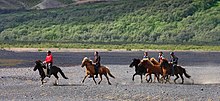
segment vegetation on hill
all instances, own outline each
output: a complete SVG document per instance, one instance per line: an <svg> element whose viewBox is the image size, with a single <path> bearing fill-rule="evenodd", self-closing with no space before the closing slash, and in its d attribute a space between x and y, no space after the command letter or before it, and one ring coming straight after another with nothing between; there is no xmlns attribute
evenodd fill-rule
<svg viewBox="0 0 220 101"><path fill-rule="evenodd" d="M15 13L1 14L0 17L0 40L4 42L19 41L41 41L74 42L103 42L110 43L114 42L125 43L152 43L191 44L207 44L216 45L220 44L220 0L119 0L117 1L96 3L92 4L85 4L56 9L27 11Z"/></svg>

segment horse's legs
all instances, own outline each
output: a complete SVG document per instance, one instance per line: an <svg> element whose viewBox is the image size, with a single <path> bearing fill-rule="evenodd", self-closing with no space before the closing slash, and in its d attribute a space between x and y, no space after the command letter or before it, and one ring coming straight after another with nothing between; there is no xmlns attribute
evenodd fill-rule
<svg viewBox="0 0 220 101"><path fill-rule="evenodd" d="M85 80L88 75L87 73L82 81L83 84Z"/></svg>
<svg viewBox="0 0 220 101"><path fill-rule="evenodd" d="M174 82L176 85L176 81L179 77L178 74L175 74L176 76L175 80L174 78Z"/></svg>
<svg viewBox="0 0 220 101"><path fill-rule="evenodd" d="M151 74L147 74L149 75L149 79L146 81L149 82L151 81L152 83L152 78Z"/></svg>
<svg viewBox="0 0 220 101"><path fill-rule="evenodd" d="M94 75L92 76L93 78L93 80L97 86L97 82L95 80Z"/></svg>
<svg viewBox="0 0 220 101"><path fill-rule="evenodd" d="M172 76L168 75L167 74L166 79L167 77L166 82L169 82L170 84L170 77Z"/></svg>
<svg viewBox="0 0 220 101"><path fill-rule="evenodd" d="M42 82L41 86L43 86L44 81L43 81L45 77L41 77L41 82Z"/></svg>
<svg viewBox="0 0 220 101"><path fill-rule="evenodd" d="M155 74L154 73L154 78L153 82L155 83L158 76ZM158 80L158 82L159 82L159 81Z"/></svg>
<svg viewBox="0 0 220 101"><path fill-rule="evenodd" d="M102 80L102 74L100 74L100 81L97 83L100 84Z"/></svg>
<svg viewBox="0 0 220 101"><path fill-rule="evenodd" d="M140 75L141 79L141 83L143 83L142 76L142 74Z"/></svg>
<svg viewBox="0 0 220 101"><path fill-rule="evenodd" d="M111 84L107 75L107 74L108 73L104 74L107 80L109 85L111 85Z"/></svg>
<svg viewBox="0 0 220 101"><path fill-rule="evenodd" d="M150 76L148 80L147 77L149 74L148 72L146 75L146 81L149 82L150 80Z"/></svg>
<svg viewBox="0 0 220 101"><path fill-rule="evenodd" d="M56 79L54 85L58 85L58 78L59 78L57 74L52 74L54 75Z"/></svg>
<svg viewBox="0 0 220 101"><path fill-rule="evenodd" d="M182 76L180 73L181 80L182 78L182 83L181 84L185 83L184 82L183 74Z"/></svg>
<svg viewBox="0 0 220 101"><path fill-rule="evenodd" d="M159 74L155 74L156 79L157 78L159 84L160 82L159 76L161 76ZM154 81L155 81L155 80L154 79Z"/></svg>
<svg viewBox="0 0 220 101"><path fill-rule="evenodd" d="M134 80L135 75L137 75L137 73L135 73L132 78L133 82Z"/></svg>

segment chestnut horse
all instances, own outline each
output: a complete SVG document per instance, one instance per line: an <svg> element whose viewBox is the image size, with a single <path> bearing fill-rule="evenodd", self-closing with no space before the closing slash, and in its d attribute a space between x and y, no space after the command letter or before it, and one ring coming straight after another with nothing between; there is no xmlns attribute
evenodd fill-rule
<svg viewBox="0 0 220 101"><path fill-rule="evenodd" d="M162 84L164 79L165 80L167 81L165 82L169 82L170 78L171 75L164 75L168 72L167 71L165 68L161 67L162 71L162 75L161 73L162 77ZM151 58L150 61L154 64L159 65L162 64L158 62L155 58Z"/></svg>
<svg viewBox="0 0 220 101"><path fill-rule="evenodd" d="M95 65L93 65L91 60L86 57L82 60L81 68L82 67L86 66L86 74L83 80L82 81L83 84L88 75L90 75L93 79L95 83L96 84L97 84L94 77L95 73ZM110 70L106 67L101 65L99 68L98 73L100 76L100 81L97 83L100 84L102 80L102 76L104 73L104 77L105 76L107 80L109 85L111 85L110 81L109 80L108 75L113 78L115 78L110 72Z"/></svg>
<svg viewBox="0 0 220 101"><path fill-rule="evenodd" d="M151 74L155 74L155 78L156 76L159 83L160 82L159 77L160 74L162 74L162 69L161 71L160 65L156 65L154 64L149 60L142 60L139 64L138 66L142 66L146 68L147 68L147 73L146 78L149 74L150 77L148 81L147 79L147 82L150 82L150 79L152 83L152 79Z"/></svg>
<svg viewBox="0 0 220 101"><path fill-rule="evenodd" d="M186 76L184 77L190 78L191 76L187 74L185 69L182 67L178 65L174 67L174 75L177 77L174 79L174 83L176 83L176 81L179 77L179 74L182 80L181 84L185 83L184 82L183 74ZM172 64L167 61L169 60L163 59L162 59L160 67L161 66L163 70L163 77L165 77L167 75L171 75L171 69L173 65Z"/></svg>
<svg viewBox="0 0 220 101"><path fill-rule="evenodd" d="M45 81L43 81L46 76L45 72L44 72L43 68L46 69L46 66L39 60L38 59L35 63L35 66L33 70L35 71L38 70L41 77L42 86L41 84L42 87L44 82ZM55 66L51 67L50 71L51 69L51 74L55 76L56 79L55 84L56 85L58 85L58 78L59 78L57 74L59 72L62 76L64 79L68 79L64 74L60 68L56 66Z"/></svg>
<svg viewBox="0 0 220 101"><path fill-rule="evenodd" d="M135 75L139 75L140 75L141 79L141 84L143 82L142 77L143 74L144 76L147 72L147 68L142 66L138 66L138 64L139 64L141 60L139 59L134 58L129 66L130 67L135 67L135 74L134 73L132 78L133 82L134 80ZM150 60L153 64L158 65L159 65L159 62L156 61L155 58L151 58ZM151 80L152 82L151 78L148 79L150 80L145 79L148 81L150 81ZM156 76L154 76L155 78L154 79L154 83L156 79L155 80Z"/></svg>

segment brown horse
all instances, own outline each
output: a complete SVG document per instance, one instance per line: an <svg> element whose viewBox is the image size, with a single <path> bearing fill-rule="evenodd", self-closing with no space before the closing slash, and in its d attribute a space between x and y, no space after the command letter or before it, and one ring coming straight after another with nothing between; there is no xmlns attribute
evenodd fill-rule
<svg viewBox="0 0 220 101"><path fill-rule="evenodd" d="M82 82L83 83L89 74L91 77L92 77L95 83L96 84L97 84L94 77L95 73L95 65L93 65L91 60L86 57L82 60L81 68L82 67L86 66L86 74ZM107 67L103 66L100 66L98 72L98 73L100 76L100 81L97 83L100 84L102 80L102 76L104 73L104 77L105 76L107 80L109 85L111 85L110 81L109 80L108 75L113 78L115 78L110 72L110 71Z"/></svg>
<svg viewBox="0 0 220 101"><path fill-rule="evenodd" d="M185 69L182 67L178 65L174 67L174 74L176 77L174 80L175 84L177 82L175 81L179 78L179 74L182 80L181 84L182 83L183 85L184 81L183 75L184 73L185 77L190 78L191 76L187 74ZM161 65L160 66L162 67L163 71L163 77L165 77L167 75L171 75L171 69L173 65L172 64L167 61L169 60L164 59L161 61Z"/></svg>
<svg viewBox="0 0 220 101"><path fill-rule="evenodd" d="M160 65L156 65L154 64L149 60L142 60L139 64L139 66L143 66L143 67L147 68L147 73L146 78L149 74L150 77L148 81L147 79L147 82L150 82L150 79L152 83L152 79L151 74L155 74L155 75L157 78L158 82L160 82L159 77L160 74L162 74L162 69L161 71Z"/></svg>
<svg viewBox="0 0 220 101"><path fill-rule="evenodd" d="M170 77L169 75L162 75L165 74L166 73L166 69L165 71L164 68L160 68L162 69L162 74L161 73L162 79L162 83L165 78L167 83L168 81L169 83ZM155 58L151 58L150 60L153 64L158 65L162 64L158 62ZM165 72L165 73L164 73L164 72Z"/></svg>

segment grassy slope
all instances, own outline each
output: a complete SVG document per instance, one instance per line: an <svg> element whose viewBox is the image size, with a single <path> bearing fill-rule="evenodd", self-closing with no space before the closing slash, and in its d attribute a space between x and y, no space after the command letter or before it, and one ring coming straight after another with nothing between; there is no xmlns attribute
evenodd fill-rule
<svg viewBox="0 0 220 101"><path fill-rule="evenodd" d="M26 8L30 8L35 5L36 5L42 1L43 0L0 0L0 2L2 2L0 5L0 9L17 9L25 7Z"/></svg>
<svg viewBox="0 0 220 101"><path fill-rule="evenodd" d="M87 4L65 8L39 11L35 11L19 13L0 15L0 22L1 20L0 28L1 32L0 39L5 41L14 40L27 40L31 41L36 40L51 40L87 42L95 41L100 42L135 42L158 43L174 43L207 44L219 44L220 40L219 30L220 6L220 2L210 2L198 0L156 0L158 1L150 0L120 0L122 1L93 4ZM8 20L13 22L5 22Z"/></svg>

